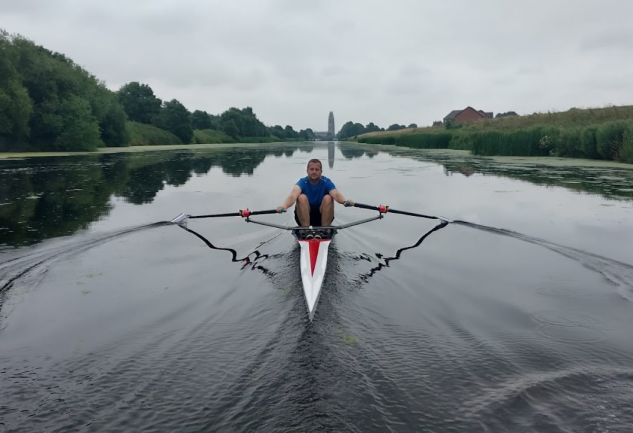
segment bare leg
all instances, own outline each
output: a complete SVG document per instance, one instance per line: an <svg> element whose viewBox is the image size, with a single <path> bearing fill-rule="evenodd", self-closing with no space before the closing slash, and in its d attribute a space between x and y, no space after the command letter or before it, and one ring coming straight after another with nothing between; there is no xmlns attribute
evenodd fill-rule
<svg viewBox="0 0 633 433"><path fill-rule="evenodd" d="M333 220L334 216L334 201L330 195L323 196L323 199L320 208L321 218L321 222L323 226L330 226Z"/></svg>
<svg viewBox="0 0 633 433"><path fill-rule="evenodd" d="M296 206L297 216L302 227L303 226L310 226L310 205L307 197L305 194L301 194L297 199Z"/></svg>

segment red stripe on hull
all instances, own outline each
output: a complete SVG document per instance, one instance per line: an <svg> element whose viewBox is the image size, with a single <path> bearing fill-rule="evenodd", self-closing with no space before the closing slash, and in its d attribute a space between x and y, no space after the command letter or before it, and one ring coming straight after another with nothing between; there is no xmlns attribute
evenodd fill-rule
<svg viewBox="0 0 633 433"><path fill-rule="evenodd" d="M314 272L314 271L317 259L321 240L318 240L314 239L309 241L310 256L311 272L313 276Z"/></svg>

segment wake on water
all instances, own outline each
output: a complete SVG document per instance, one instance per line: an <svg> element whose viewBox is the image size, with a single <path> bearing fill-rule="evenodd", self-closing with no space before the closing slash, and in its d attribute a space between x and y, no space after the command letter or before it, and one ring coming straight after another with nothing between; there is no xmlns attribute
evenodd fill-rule
<svg viewBox="0 0 633 433"><path fill-rule="evenodd" d="M618 291L621 296L628 301L633 302L633 266L619 261L574 248L568 247L541 239L529 236L509 230L491 227L463 221L453 221L453 223L472 228L499 235L506 236L541 246L565 256L581 264L591 270L599 273L609 282L618 287Z"/></svg>
<svg viewBox="0 0 633 433"><path fill-rule="evenodd" d="M10 258L0 263L0 295L6 292L18 283L36 284L46 272L51 264L63 258L71 256L120 237L148 229L160 227L171 223L167 221L163 221L114 231L92 236L78 241L72 240L61 245L57 244L53 246L40 248L26 254Z"/></svg>
<svg viewBox="0 0 633 433"><path fill-rule="evenodd" d="M171 224L168 220L96 235L86 238L52 246L40 248L26 254L12 257L0 263L0 309L2 308L3 298L9 290L18 284L22 286L32 286L38 283L49 268L51 264L59 260L82 252L115 239L144 230L160 227ZM509 230L491 227L463 221L452 221L456 224L499 235L508 236L526 242L538 245L563 255L604 276L608 281L617 286L621 296L627 300L633 302L633 266L622 262L588 252L558 244ZM233 261L245 260L236 258L234 253ZM255 258L260 257L256 250ZM226 249L212 246L215 249Z"/></svg>

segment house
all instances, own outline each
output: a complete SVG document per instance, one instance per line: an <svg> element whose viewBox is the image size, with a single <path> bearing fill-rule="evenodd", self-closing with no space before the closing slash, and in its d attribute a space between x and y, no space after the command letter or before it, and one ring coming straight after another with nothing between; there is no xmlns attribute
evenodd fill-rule
<svg viewBox="0 0 633 433"><path fill-rule="evenodd" d="M476 110L469 106L464 109L460 110L455 110L451 111L448 115L443 118L443 122L446 123L447 121L460 122L468 122L480 120L482 119L493 118L493 112L485 112L482 110Z"/></svg>

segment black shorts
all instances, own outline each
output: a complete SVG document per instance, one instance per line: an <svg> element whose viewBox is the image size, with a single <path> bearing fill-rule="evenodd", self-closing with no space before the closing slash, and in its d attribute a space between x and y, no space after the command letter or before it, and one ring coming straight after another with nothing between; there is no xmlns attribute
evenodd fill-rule
<svg viewBox="0 0 633 433"><path fill-rule="evenodd" d="M310 225L314 227L318 227L322 225L321 220L321 216L320 209L318 208L311 208L310 213ZM295 220L298 226L302 226L298 218L298 216L295 207L295 211L294 214Z"/></svg>

